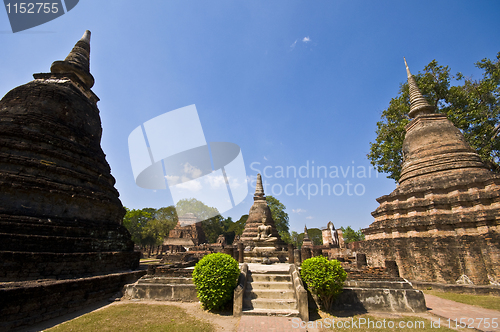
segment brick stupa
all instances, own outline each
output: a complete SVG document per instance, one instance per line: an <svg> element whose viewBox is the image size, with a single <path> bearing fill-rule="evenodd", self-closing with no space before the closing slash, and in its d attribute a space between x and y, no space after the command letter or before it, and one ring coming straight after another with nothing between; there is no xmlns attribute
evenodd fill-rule
<svg viewBox="0 0 500 332"><path fill-rule="evenodd" d="M122 224L125 211L119 199L119 193L114 187L115 182L100 145L102 128L97 104L98 98L91 90L95 80L89 70L90 32L86 31L63 62L58 60L52 64L50 73L34 74L34 80L7 93L0 102L0 281L16 281L45 278L64 279L102 274L133 269L138 266L139 252L134 252L130 234Z"/></svg>
<svg viewBox="0 0 500 332"><path fill-rule="evenodd" d="M277 230L270 210L266 200L262 183L262 179L260 174L257 175L256 190L254 196L254 203L250 209L247 221L246 222L245 227L240 239L245 246L254 246L254 240L258 234L258 228L262 223L263 219L265 219L266 224L271 226L271 236L277 238L276 245L285 245L277 231Z"/></svg>
<svg viewBox="0 0 500 332"><path fill-rule="evenodd" d="M380 205L372 214L376 220L364 232L367 240L359 242L361 252L365 252L372 266L384 266L384 260L396 260L401 276L411 280L432 282L453 283L467 278L476 284L494 283L500 280L500 175L487 169L476 152L470 147L459 130L442 114L435 113L435 107L429 104L420 91L406 64L411 105L409 115L412 120L407 126L403 147L404 160L399 184L393 192L377 199Z"/></svg>

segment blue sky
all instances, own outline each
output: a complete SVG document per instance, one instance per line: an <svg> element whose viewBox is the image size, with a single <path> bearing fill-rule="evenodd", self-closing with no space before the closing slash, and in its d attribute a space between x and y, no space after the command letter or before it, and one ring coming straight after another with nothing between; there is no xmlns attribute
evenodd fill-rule
<svg viewBox="0 0 500 332"><path fill-rule="evenodd" d="M480 71L473 66L475 62L484 58L494 59L500 48L500 1L339 1L335 0L287 1L176 1L82 0L69 13L40 26L13 35L5 11L0 9L0 95L31 80L33 73L48 72L52 61L63 60L86 29L91 31L91 71L96 81L93 90L98 96L103 129L102 144L123 204L129 208L160 207L173 204L169 190L151 190L140 188L135 184L128 152L128 136L138 126L163 113L195 103L207 142L231 142L240 145L248 177L267 167L263 180L268 183L266 194L274 194L287 208L291 230L301 231L306 223L308 227L325 227L329 220L336 226L367 227L373 220L371 213L378 205L375 199L396 189L395 182L372 170L366 156L375 137L376 123L406 77L403 56L407 58L411 71L416 73L432 60L473 77L480 78ZM245 201L223 214L237 219L251 208L254 188L250 186ZM339 171L339 177L311 177L312 165ZM305 171L309 167L309 177L294 176L276 177L280 167ZM336 188L336 194L312 193L322 182ZM283 191L288 184L288 195Z"/></svg>

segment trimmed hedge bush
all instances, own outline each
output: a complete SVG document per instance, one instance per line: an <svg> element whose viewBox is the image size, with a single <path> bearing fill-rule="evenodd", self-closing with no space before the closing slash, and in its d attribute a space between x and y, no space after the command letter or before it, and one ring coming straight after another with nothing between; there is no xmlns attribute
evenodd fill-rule
<svg viewBox="0 0 500 332"><path fill-rule="evenodd" d="M240 272L238 262L229 255L221 253L214 253L205 256L196 264L193 273L193 281L197 290L197 295L204 308L209 310L222 308L233 296L233 292L236 286Z"/></svg>
<svg viewBox="0 0 500 332"><path fill-rule="evenodd" d="M347 274L338 260L333 260L329 261L325 256L317 256L305 260L301 266L301 278L306 284L310 292L318 297L320 302L326 311L329 311L334 299L342 292L344 283L347 277Z"/></svg>

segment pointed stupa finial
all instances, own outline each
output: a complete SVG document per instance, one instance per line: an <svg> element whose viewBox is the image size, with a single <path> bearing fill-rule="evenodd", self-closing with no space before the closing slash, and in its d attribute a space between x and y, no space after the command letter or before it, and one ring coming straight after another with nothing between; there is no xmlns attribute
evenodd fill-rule
<svg viewBox="0 0 500 332"><path fill-rule="evenodd" d="M414 118L422 114L429 114L434 113L435 107L429 104L429 103L424 97L419 89L413 76L410 71L405 58L404 59L405 65L407 73L409 89L410 97L410 108L409 117Z"/></svg>
<svg viewBox="0 0 500 332"><path fill-rule="evenodd" d="M83 35L81 39L80 40L80 41L85 42L90 45L90 41L91 33L89 30L86 30Z"/></svg>
<svg viewBox="0 0 500 332"><path fill-rule="evenodd" d="M77 75L80 80L84 83L86 87L90 89L94 84L94 77L90 73L90 31L86 30L82 37L75 45L64 61L57 61L53 62L50 69L52 73L73 73Z"/></svg>
<svg viewBox="0 0 500 332"><path fill-rule="evenodd" d="M264 197L264 190L263 188L261 175L260 173L258 174L257 175L256 190L254 196L257 197Z"/></svg>
<svg viewBox="0 0 500 332"><path fill-rule="evenodd" d="M309 239L307 227L305 224L304 231L304 238L302 239L306 240L304 239Z"/></svg>

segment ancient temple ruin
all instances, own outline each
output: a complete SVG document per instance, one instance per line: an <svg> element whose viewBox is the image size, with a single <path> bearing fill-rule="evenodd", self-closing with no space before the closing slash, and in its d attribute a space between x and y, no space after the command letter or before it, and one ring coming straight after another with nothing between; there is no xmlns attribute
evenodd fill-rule
<svg viewBox="0 0 500 332"><path fill-rule="evenodd" d="M186 248L197 246L206 243L206 237L202 227L201 223L196 216L192 213L188 213L184 215L179 217L175 228L170 231L168 237L164 239L163 245L165 248L165 250L171 250L179 251L179 247Z"/></svg>
<svg viewBox="0 0 500 332"><path fill-rule="evenodd" d="M267 225L271 226L271 236L278 238L277 244L284 244L277 230L266 200L262 184L262 179L260 174L257 175L256 190L254 196L254 203L250 209L247 221L246 222L245 227L240 239L244 244L245 246L250 245L254 245L254 239L259 235L258 229L264 219Z"/></svg>
<svg viewBox="0 0 500 332"><path fill-rule="evenodd" d="M84 35L76 44L64 61L54 61L49 73L34 74L34 80L10 91L0 100L0 282L8 282L8 287L2 289L3 304L21 307L33 297L37 304L28 314L35 319L39 309L49 315L51 308L62 314L66 301L73 301L73 307L77 307L80 301L89 301L85 292L99 292L103 297L117 287L120 281L106 275L136 268L139 262L139 253L134 251L129 231L121 224L125 211L114 186L115 182L100 145L102 128L97 103L99 99L91 90L95 80L89 70L90 32L86 31ZM73 284L57 282L58 292L57 303L44 307L43 301L55 298L49 294L44 295L52 286L37 290L32 287L24 292L25 297L17 295L10 298L10 288L24 281L33 279L72 280ZM73 279L82 277L89 278L94 277L100 280L96 285L89 279ZM10 319L23 321L22 311L18 314ZM85 280L87 284L83 286L77 283ZM70 292L79 291L78 296Z"/></svg>
<svg viewBox="0 0 500 332"><path fill-rule="evenodd" d="M312 241L309 237L307 227L306 225L304 228L304 235L302 243L302 247L312 247L314 245Z"/></svg>
<svg viewBox="0 0 500 332"><path fill-rule="evenodd" d="M244 255L245 262L257 262L267 264L281 262L285 262L287 254L284 250L287 246L282 240L277 230L270 210L266 200L262 184L262 179L260 174L257 175L256 189L254 197L254 203L251 208L241 237L240 242L246 247Z"/></svg>
<svg viewBox="0 0 500 332"><path fill-rule="evenodd" d="M406 64L411 105L409 115L412 120L407 126L403 147L404 160L399 184L393 192L377 199L380 205L372 214L376 220L364 232L367 240L359 242L359 253L365 253L372 266L384 266L384 260L396 260L401 276L411 280L433 282L454 283L465 274L474 284L486 284L500 279L500 175L492 172L485 167L479 156L468 144L459 130L443 114L435 113L435 107L429 104L420 91Z"/></svg>

